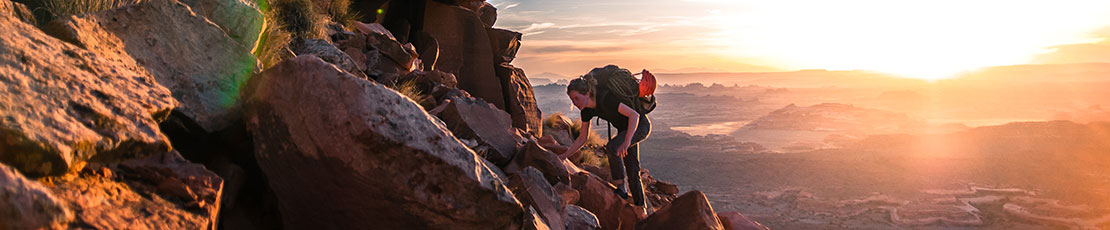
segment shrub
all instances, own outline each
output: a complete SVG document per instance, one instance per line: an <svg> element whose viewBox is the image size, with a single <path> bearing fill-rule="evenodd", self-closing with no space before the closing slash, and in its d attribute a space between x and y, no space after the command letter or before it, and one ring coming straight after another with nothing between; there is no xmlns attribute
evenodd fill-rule
<svg viewBox="0 0 1110 230"><path fill-rule="evenodd" d="M355 22L358 21L361 16L356 12L351 10L351 0L332 0L330 6L329 11L332 21L339 23L351 30L355 27Z"/></svg>
<svg viewBox="0 0 1110 230"><path fill-rule="evenodd" d="M324 39L325 35L325 24L328 19L324 14L317 12L316 8L310 0L270 0L269 4L271 13L267 14L267 21L276 24L281 24L285 31L289 33L293 39L306 39L310 38L317 39Z"/></svg>

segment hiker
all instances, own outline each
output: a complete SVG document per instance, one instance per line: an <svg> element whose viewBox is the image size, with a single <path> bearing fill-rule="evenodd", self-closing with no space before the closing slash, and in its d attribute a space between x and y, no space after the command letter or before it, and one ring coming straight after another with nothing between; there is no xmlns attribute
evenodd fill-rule
<svg viewBox="0 0 1110 230"><path fill-rule="evenodd" d="M616 192L624 198L628 197L630 191L634 202L646 215L649 208L645 205L644 192L640 177L639 149L638 144L649 136L651 129L651 122L647 115L650 109L645 109L635 100L629 100L629 97L621 97L621 93L634 95L638 93L642 95L641 90L637 90L635 78L626 70L612 65L595 69L585 76L570 81L567 87L567 94L573 103L581 112L581 124L580 134L566 153L559 155L564 158L572 155L585 145L590 131L590 120L595 117L600 117L616 127L618 131L607 143L604 148L608 157L609 165L613 181L610 182L617 187ZM624 77L624 83L613 79L609 75ZM654 77L650 77L651 91L654 91ZM651 109L654 109L654 97L650 98ZM605 80L599 85L599 79Z"/></svg>

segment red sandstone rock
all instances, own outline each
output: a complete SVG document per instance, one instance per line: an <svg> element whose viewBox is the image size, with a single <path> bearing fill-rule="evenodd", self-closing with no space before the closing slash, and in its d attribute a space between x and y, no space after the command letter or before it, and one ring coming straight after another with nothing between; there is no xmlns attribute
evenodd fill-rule
<svg viewBox="0 0 1110 230"><path fill-rule="evenodd" d="M287 60L252 78L244 90L247 128L253 135L257 160L278 197L284 227L295 229L520 229L525 218L524 210L505 185L499 172L461 143L440 123L409 99L381 85L354 77L315 57L305 56Z"/></svg>
<svg viewBox="0 0 1110 230"><path fill-rule="evenodd" d="M668 205L660 208L637 225L636 230L651 230L658 229L662 230L705 229L712 229L717 230L724 229L721 223L705 195L699 191L692 191L684 194L673 201Z"/></svg>

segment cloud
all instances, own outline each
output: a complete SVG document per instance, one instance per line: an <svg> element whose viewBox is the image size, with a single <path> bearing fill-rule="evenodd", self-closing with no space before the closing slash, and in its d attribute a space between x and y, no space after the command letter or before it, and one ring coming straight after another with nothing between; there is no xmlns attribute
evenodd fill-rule
<svg viewBox="0 0 1110 230"><path fill-rule="evenodd" d="M1110 62L1110 27L1107 27L1094 34L1104 38L1100 41L1091 43L1068 44L1049 47L1053 51L1048 53L1041 54L1036 57L1033 62L1043 64L1087 63L1094 62Z"/></svg>
<svg viewBox="0 0 1110 230"><path fill-rule="evenodd" d="M583 53L597 53L612 52L623 51L628 49L628 47L606 46L587 46L565 45L550 45L546 46L541 46L533 48L528 48L528 53L535 54L543 54L566 53L574 52Z"/></svg>
<svg viewBox="0 0 1110 230"><path fill-rule="evenodd" d="M555 25L554 23L546 22L544 23L533 23L528 27L520 30L518 31L522 33L525 35L531 35L540 34L546 32L545 29L548 29L554 27Z"/></svg>

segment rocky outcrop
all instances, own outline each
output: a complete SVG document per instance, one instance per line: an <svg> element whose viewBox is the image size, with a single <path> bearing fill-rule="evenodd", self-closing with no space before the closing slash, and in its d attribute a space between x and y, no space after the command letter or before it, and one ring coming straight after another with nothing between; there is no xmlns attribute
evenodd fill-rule
<svg viewBox="0 0 1110 230"><path fill-rule="evenodd" d="M511 125L511 117L503 111L494 107L483 100L476 98L457 97L452 99L444 111L437 115L456 136L460 138L474 140L479 143L479 147L474 150L481 156L499 166L509 163L517 149L522 145L523 138L515 130Z"/></svg>
<svg viewBox="0 0 1110 230"><path fill-rule="evenodd" d="M153 154L146 158L127 161L116 164L89 164L76 179L60 181L49 187L56 196L72 209L76 218L67 228L118 229L215 229L222 191L223 179L198 164L189 163L176 152Z"/></svg>
<svg viewBox="0 0 1110 230"><path fill-rule="evenodd" d="M726 230L769 230L769 228L753 220L752 220L738 212L723 212L721 213L717 213L717 216Z"/></svg>
<svg viewBox="0 0 1110 230"><path fill-rule="evenodd" d="M662 230L681 229L712 229L719 230L724 229L721 223L705 195L699 191L691 191L678 197L668 205L660 208L637 225L637 230L645 230L658 229Z"/></svg>
<svg viewBox="0 0 1110 230"><path fill-rule="evenodd" d="M535 99L533 89L522 69L513 66L507 63L503 63L497 67L497 75L501 80L506 104L506 111L511 115L513 127L519 128L535 135L542 134L541 112Z"/></svg>
<svg viewBox="0 0 1110 230"><path fill-rule="evenodd" d="M614 193L614 186L589 173L582 172L575 175L572 179L573 183L573 187L579 191L581 196L576 205L586 209L595 214L600 223L601 229L635 229L636 223L644 218L634 206Z"/></svg>
<svg viewBox="0 0 1110 230"><path fill-rule="evenodd" d="M170 150L167 138L158 130L157 121L165 118L176 103L167 89L156 83L144 69L128 62L119 60L128 58L117 54L111 54L115 59L99 56L44 34L33 26L6 15L0 15L0 30L6 31L0 36L0 107L0 155L0 161L17 169L28 176L57 175L76 168L81 162L91 159L105 161L141 156L146 153Z"/></svg>
<svg viewBox="0 0 1110 230"><path fill-rule="evenodd" d="M505 109L505 103L501 85L495 74L491 44L485 26L476 13L468 9L455 5L448 5L433 1L428 1L426 6L424 24L423 29L438 41L439 53L435 69L454 74L458 78L459 88L465 90L476 97L481 98L500 109Z"/></svg>
<svg viewBox="0 0 1110 230"><path fill-rule="evenodd" d="M502 181L503 175L462 144L440 123L407 98L381 85L356 78L313 56L302 56L285 61L252 78L244 90L246 124L254 138L255 154L279 200L285 228L391 229L520 229L525 216L524 210Z"/></svg>
<svg viewBox="0 0 1110 230"><path fill-rule="evenodd" d="M229 36L237 41L245 47L252 50L257 46L262 31L265 26L265 21L261 11L257 7L255 1L251 0L182 0L180 1L190 6L193 11L209 20L217 25L226 32Z"/></svg>
<svg viewBox="0 0 1110 230"><path fill-rule="evenodd" d="M522 33L496 28L488 28L487 31L492 49L495 63L508 63L513 61L521 45Z"/></svg>
<svg viewBox="0 0 1110 230"><path fill-rule="evenodd" d="M0 163L0 221L0 229L60 229L73 219L73 213L46 188L37 182L28 179L16 170Z"/></svg>
<svg viewBox="0 0 1110 230"><path fill-rule="evenodd" d="M523 204L536 210L549 226L553 230L563 230L565 226L563 224L566 217L563 201L552 186L543 178L544 174L532 167L528 167L509 177L509 187Z"/></svg>
<svg viewBox="0 0 1110 230"><path fill-rule="evenodd" d="M154 76L158 83L170 89L174 97L181 102L181 106L176 109L199 124L205 131L212 132L221 130L239 117L239 87L256 71L258 62L249 49L227 35L216 25L194 12L186 5L176 0L147 1L117 9L60 19L52 22L43 29L54 36L78 45L102 56L128 55Z"/></svg>

